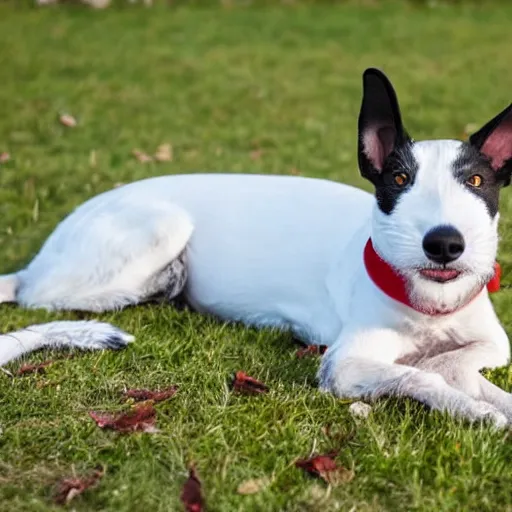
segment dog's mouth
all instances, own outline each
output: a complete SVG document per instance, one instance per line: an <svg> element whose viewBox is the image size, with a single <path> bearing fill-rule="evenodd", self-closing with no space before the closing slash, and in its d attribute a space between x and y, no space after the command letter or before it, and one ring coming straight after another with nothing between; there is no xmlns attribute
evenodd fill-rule
<svg viewBox="0 0 512 512"><path fill-rule="evenodd" d="M440 283L445 283L456 279L461 273L460 271L453 269L436 269L427 268L423 269L420 269L419 272L422 277L428 280Z"/></svg>

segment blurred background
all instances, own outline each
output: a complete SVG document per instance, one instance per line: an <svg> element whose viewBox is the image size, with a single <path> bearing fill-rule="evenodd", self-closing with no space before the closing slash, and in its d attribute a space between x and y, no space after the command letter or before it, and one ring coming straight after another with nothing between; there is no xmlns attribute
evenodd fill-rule
<svg viewBox="0 0 512 512"><path fill-rule="evenodd" d="M60 217L84 199L115 184L158 174L203 171L257 172L317 176L368 186L359 179L356 161L356 124L361 95L361 74L368 65L384 69L397 89L406 126L414 138L460 138L486 121L510 102L512 42L510 35L511 2L384 1L372 0L329 2L222 0L218 1L142 0L85 1L5 0L0 3L0 135L1 171L0 212L9 222L0 231L0 244L8 243L5 265L34 250ZM163 158L154 158L160 147ZM37 221L37 234L31 234Z"/></svg>

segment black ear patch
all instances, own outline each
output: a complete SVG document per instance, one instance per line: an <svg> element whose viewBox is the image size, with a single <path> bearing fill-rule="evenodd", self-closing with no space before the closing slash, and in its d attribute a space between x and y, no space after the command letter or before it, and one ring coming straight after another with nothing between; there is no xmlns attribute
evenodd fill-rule
<svg viewBox="0 0 512 512"><path fill-rule="evenodd" d="M393 86L384 73L371 67L363 73L363 96L358 125L358 158L361 175L373 183L376 188L376 196L379 207L385 214L390 214L393 210L401 195L407 191L414 182L418 167L412 152L412 142L403 127L399 105ZM407 177L407 184L403 186L396 184L395 177L396 173L405 173Z"/></svg>
<svg viewBox="0 0 512 512"><path fill-rule="evenodd" d="M386 76L379 70L370 67L363 73L363 96L358 125L358 151L359 165L362 176L373 182L379 174L383 171L386 160L397 148L407 143L409 139L403 127L397 97L392 85Z"/></svg>

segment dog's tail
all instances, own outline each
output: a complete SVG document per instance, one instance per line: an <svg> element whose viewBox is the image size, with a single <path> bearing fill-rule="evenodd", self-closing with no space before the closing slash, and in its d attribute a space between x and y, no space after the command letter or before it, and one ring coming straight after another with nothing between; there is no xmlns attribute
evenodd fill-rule
<svg viewBox="0 0 512 512"><path fill-rule="evenodd" d="M9 302L16 302L16 294L19 284L19 279L17 274L8 274L6 275L0 275L0 303Z"/></svg>
<svg viewBox="0 0 512 512"><path fill-rule="evenodd" d="M44 347L61 348L98 349L122 349L135 338L110 324L93 321L57 321L48 323L33 325L18 331L0 335L0 367L11 361L25 354Z"/></svg>

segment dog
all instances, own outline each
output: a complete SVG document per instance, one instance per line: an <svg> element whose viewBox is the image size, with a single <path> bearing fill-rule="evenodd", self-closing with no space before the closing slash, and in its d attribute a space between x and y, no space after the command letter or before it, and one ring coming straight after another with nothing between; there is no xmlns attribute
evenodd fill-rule
<svg viewBox="0 0 512 512"><path fill-rule="evenodd" d="M0 301L49 310L109 311L158 299L170 301L181 295L195 311L212 314L223 320L289 331L307 343L328 345L318 373L320 389L342 397L374 400L384 396L410 397L432 408L475 422L488 421L499 427L512 423L512 396L484 378L478 370L506 365L510 357L509 340L494 311L486 285L493 281L498 243L499 190L510 183L512 172L512 104L464 142L453 140L414 141L404 128L396 94L390 81L380 70L371 68L363 73L363 95L358 124L358 157L360 173L375 187L375 195L354 187L325 180L287 176L203 174L156 177L125 185L90 199L61 222L26 269L0 278ZM79 321L42 324L0 337L0 365L44 345L86 348L122 348L133 338L110 324Z"/></svg>

